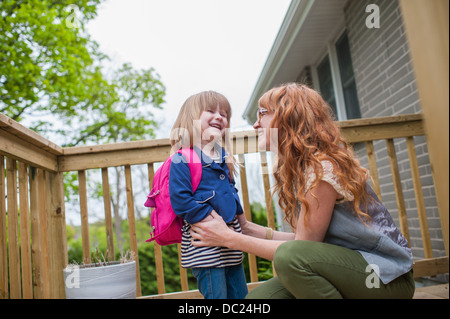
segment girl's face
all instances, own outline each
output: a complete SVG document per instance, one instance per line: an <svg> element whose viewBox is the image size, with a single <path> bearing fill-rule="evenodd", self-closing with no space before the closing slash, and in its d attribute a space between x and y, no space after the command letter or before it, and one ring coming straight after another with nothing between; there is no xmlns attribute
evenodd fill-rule
<svg viewBox="0 0 450 319"><path fill-rule="evenodd" d="M214 140L220 139L224 136L227 126L228 128L227 112L219 107L219 104L215 108L205 109L202 113L200 117L201 128L202 136L202 144L208 143Z"/></svg>
<svg viewBox="0 0 450 319"><path fill-rule="evenodd" d="M257 130L258 136L258 146L259 150L276 151L277 150L275 142L271 149L271 139L276 138L276 134L272 134L277 130L270 130L270 124L273 118L274 114L266 109L262 108L258 108L257 115L257 120L252 127Z"/></svg>

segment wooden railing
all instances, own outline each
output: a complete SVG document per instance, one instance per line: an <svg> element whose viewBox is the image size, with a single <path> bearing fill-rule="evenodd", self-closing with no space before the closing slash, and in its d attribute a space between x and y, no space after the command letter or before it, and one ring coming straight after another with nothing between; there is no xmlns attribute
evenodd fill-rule
<svg viewBox="0 0 450 319"><path fill-rule="evenodd" d="M162 162L168 157L171 148L168 139L141 141L103 145L62 148L5 116L0 113L0 172L7 172L0 180L0 298L65 298L62 269L68 264L64 195L63 172L76 171L78 175L83 257L89 260L90 252L86 178L86 170L101 170L104 201L108 252L114 252L108 168L120 166L124 167L127 199L127 212L129 228L130 248L137 256L138 252L135 222L135 201L133 193L131 168L135 165L146 164L148 169L148 189L152 183L155 163ZM373 185L377 194L382 197L373 142L377 140L385 140L397 202L399 227L409 241L408 219L393 139L406 139L409 158L425 259L415 261L415 277L448 273L448 257L433 258L429 229L413 137L424 135L422 116L417 114L339 122L343 134L350 143L364 142L366 146L367 161L373 180ZM246 177L247 164L244 155L254 153L259 156L263 172L267 169L268 162L265 151L257 154L257 137L254 131L233 133L235 154L240 162L241 199L247 218L251 221L249 194L249 186ZM275 218L271 200L269 174L262 174L262 181L264 185L268 226L275 229ZM165 294L161 248L155 243L154 248L157 274L158 294ZM249 255L250 282L255 283L259 280L255 256ZM181 291L188 291L187 272L180 267ZM141 295L139 264L137 270L137 295ZM449 212L440 212L448 217Z"/></svg>

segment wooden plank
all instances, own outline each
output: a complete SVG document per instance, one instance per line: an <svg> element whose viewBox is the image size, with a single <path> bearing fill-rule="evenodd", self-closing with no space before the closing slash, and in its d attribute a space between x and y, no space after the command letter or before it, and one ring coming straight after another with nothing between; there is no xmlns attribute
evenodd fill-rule
<svg viewBox="0 0 450 319"><path fill-rule="evenodd" d="M260 152L261 164L264 188L266 207L267 223L269 224L266 226L275 230L276 229L275 222L274 212L272 200L272 195L270 191L269 169L268 167L267 156L266 152ZM273 261L272 263L273 273L276 277L276 272L275 267Z"/></svg>
<svg viewBox="0 0 450 319"><path fill-rule="evenodd" d="M445 274L449 272L449 256L441 257L436 258L426 259L419 260L414 262L413 268L414 272L414 278L418 278L426 276L431 276L429 277L435 276L439 274Z"/></svg>
<svg viewBox="0 0 450 319"><path fill-rule="evenodd" d="M192 299L203 299L203 295L201 294L199 290L188 290L190 291L185 291L169 293L164 293L156 295L143 296L138 299L183 299L187 300Z"/></svg>
<svg viewBox="0 0 450 319"><path fill-rule="evenodd" d="M177 244L178 257L179 267L180 279L181 285L181 289L182 291L186 291L189 289L188 284L187 270L186 269L182 267L181 260L181 244Z"/></svg>
<svg viewBox="0 0 450 319"><path fill-rule="evenodd" d="M19 220L18 215L17 192L17 174L16 161L7 157L6 162L7 190L7 202L8 224L9 271L10 289L10 298L15 299L20 299L22 296L21 289L20 266L19 235Z"/></svg>
<svg viewBox="0 0 450 319"><path fill-rule="evenodd" d="M245 156L239 153L238 158L240 165L241 192L242 196L244 213L246 218L249 222L252 222L251 210L249 198L249 194L247 180L245 162ZM258 275L256 257L254 254L248 254L250 278L251 282L258 282Z"/></svg>
<svg viewBox="0 0 450 319"><path fill-rule="evenodd" d="M428 286L417 288L416 289L414 294L413 299L449 299L449 285L447 282L446 284L442 284L438 285Z"/></svg>
<svg viewBox="0 0 450 319"><path fill-rule="evenodd" d="M52 171L58 171L58 165L56 155L49 152L31 143L0 129L0 154L5 155L9 158L15 159L20 161L34 166L39 167Z"/></svg>
<svg viewBox="0 0 450 319"><path fill-rule="evenodd" d="M5 178L5 160L4 156L0 155L0 299L8 299L9 297L8 281L7 240L7 224L6 217L7 213L6 209Z"/></svg>
<svg viewBox="0 0 450 319"><path fill-rule="evenodd" d="M269 171L266 152L260 152L261 162L262 174L264 186L265 197L266 207L268 226L269 227L275 230L275 222L273 206L272 201L272 196L270 190Z"/></svg>
<svg viewBox="0 0 450 319"><path fill-rule="evenodd" d="M113 151L121 151L125 150L127 151L135 149L149 149L154 148L165 147L170 146L170 140L167 138L163 139L158 139L137 141L133 141L117 143L113 143L98 145L81 146L71 147L67 147L63 148L63 153L65 156L74 155L90 154L97 153L101 153Z"/></svg>
<svg viewBox="0 0 450 319"><path fill-rule="evenodd" d="M25 127L19 123L4 115L0 113L0 127L1 135L6 132L34 145L43 150L55 155L62 155L63 151L61 147L54 143L46 139L42 136L35 132Z"/></svg>
<svg viewBox="0 0 450 319"><path fill-rule="evenodd" d="M414 190L418 213L421 230L421 234L424 250L425 258L432 258L433 256L430 235L428 225L425 205L424 200L417 159L413 137L408 137L406 140L410 164L410 168L413 181Z"/></svg>
<svg viewBox="0 0 450 319"><path fill-rule="evenodd" d="M63 156L90 154L95 153L114 152L124 150L128 151L131 150L146 149L163 147L163 148L167 147L171 148L170 140L166 138L164 139L160 139L114 143L99 145L69 147L63 148ZM246 131L232 132L227 133L234 142L234 147L235 151L234 154L242 154L252 152L257 152L257 134L255 130L250 130Z"/></svg>
<svg viewBox="0 0 450 319"><path fill-rule="evenodd" d="M37 174L39 194L39 228L41 251L41 263L42 285L42 298L47 299L51 297L51 280L50 275L51 273L50 268L49 245L49 239L50 241L48 230L47 206L48 204L47 200L48 192L46 180L47 179L47 175L45 171L41 169L37 169Z"/></svg>
<svg viewBox="0 0 450 319"><path fill-rule="evenodd" d="M410 240L406 210L403 192L402 190L397 158L395 150L394 142L391 138L386 140L387 149L391 170L396 198L398 210L398 214L400 226L400 229L403 235L407 240L410 245Z"/></svg>
<svg viewBox="0 0 450 319"><path fill-rule="evenodd" d="M127 165L146 164L150 162L163 162L170 154L171 148L169 144L164 146L158 146L150 148L125 150L110 151L106 152L87 153L76 155L66 155L58 157L59 169L62 172L108 167L122 166Z"/></svg>
<svg viewBox="0 0 450 319"><path fill-rule="evenodd" d="M125 167L126 192L127 196L127 205L128 217L129 231L130 249L134 254L136 258L136 286L137 284L136 292L137 296L141 296L140 272L139 267L138 251L136 235L136 228L134 208L133 190L132 185L131 168L128 164Z"/></svg>
<svg viewBox="0 0 450 319"><path fill-rule="evenodd" d="M382 201L381 194L381 192L377 167L375 153L373 143L372 141L368 141L366 142L365 143L366 147L366 151L368 158L369 169L370 173L373 183L373 189L374 191L377 195L380 201Z"/></svg>
<svg viewBox="0 0 450 319"><path fill-rule="evenodd" d="M87 195L86 174L85 170L79 170L78 173L79 190L80 210L81 224L82 242L83 262L87 264L91 263L90 248L89 229L88 214Z"/></svg>
<svg viewBox="0 0 450 319"><path fill-rule="evenodd" d="M425 134L422 121L420 120L414 120L416 121L404 122L399 122L369 126L353 126L347 127L338 122L337 123L341 128L341 134L347 142L352 143L364 142L373 140L388 139L398 138L410 136L417 136Z"/></svg>
<svg viewBox="0 0 450 319"><path fill-rule="evenodd" d="M111 204L110 189L108 173L108 168L102 168L102 180L103 198L105 218L106 237L108 254L108 258L110 261L115 260L114 239L112 220Z"/></svg>
<svg viewBox="0 0 450 319"><path fill-rule="evenodd" d="M18 163L19 181L19 198L20 220L21 257L22 283L22 295L23 299L32 299L33 297L32 275L31 260L31 252L30 231L29 212L28 189L28 168L26 164L20 162Z"/></svg>
<svg viewBox="0 0 450 319"><path fill-rule="evenodd" d="M37 169L33 167L30 167L29 179L30 189L30 209L31 231L31 240L32 244L31 248L32 258L33 290L34 288L33 295L35 299L39 299L43 298L43 278L41 270L42 259L41 254L41 242L40 229L39 206L39 188L37 174Z"/></svg>
<svg viewBox="0 0 450 319"><path fill-rule="evenodd" d="M368 118L353 119L349 120L341 121L337 121L336 124L343 129L353 127L371 126L374 127L378 125L395 125L399 123L414 122L423 120L423 115L419 113L420 114L410 114L389 116Z"/></svg>
<svg viewBox="0 0 450 319"><path fill-rule="evenodd" d="M144 296L138 299L203 299L203 297L199 290L188 290L190 291L180 292L169 293L154 295ZM265 282L256 282L254 283L248 283L247 286L249 292L251 291L260 285Z"/></svg>
<svg viewBox="0 0 450 319"><path fill-rule="evenodd" d="M50 272L50 298L55 299L65 299L65 285L64 281L63 270L68 263L67 241L65 216L64 193L64 186L62 173L47 172L46 184L47 194L47 216L48 234L50 239L48 243Z"/></svg>
<svg viewBox="0 0 450 319"><path fill-rule="evenodd" d="M158 294L162 294L165 293L164 271L162 254L162 250L160 245L155 242L154 241L155 262L156 273L157 281L157 286Z"/></svg>

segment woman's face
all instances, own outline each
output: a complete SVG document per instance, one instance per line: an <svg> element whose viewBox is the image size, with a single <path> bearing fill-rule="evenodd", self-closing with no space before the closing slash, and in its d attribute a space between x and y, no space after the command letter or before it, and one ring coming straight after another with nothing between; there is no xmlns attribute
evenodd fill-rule
<svg viewBox="0 0 450 319"><path fill-rule="evenodd" d="M263 150L276 152L277 148L274 139L276 139L278 134L273 134L277 131L274 128L270 129L270 124L273 118L274 114L266 109L262 108L258 108L257 115L257 120L252 127L257 130L258 136L258 147L261 152Z"/></svg>

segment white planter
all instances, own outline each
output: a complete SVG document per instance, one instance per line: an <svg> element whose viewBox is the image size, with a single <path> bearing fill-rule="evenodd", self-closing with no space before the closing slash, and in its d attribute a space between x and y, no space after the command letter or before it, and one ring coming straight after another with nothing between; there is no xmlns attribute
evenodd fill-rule
<svg viewBox="0 0 450 319"><path fill-rule="evenodd" d="M63 270L64 275L66 299L132 299L136 298L136 261L121 263L113 265L85 268L81 268L77 266L70 266Z"/></svg>

